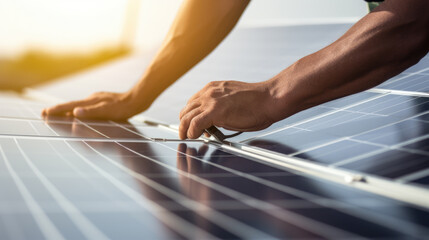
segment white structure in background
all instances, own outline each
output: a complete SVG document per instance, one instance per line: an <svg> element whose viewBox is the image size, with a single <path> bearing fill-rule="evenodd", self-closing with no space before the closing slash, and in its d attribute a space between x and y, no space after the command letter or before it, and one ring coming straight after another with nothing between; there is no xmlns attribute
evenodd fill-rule
<svg viewBox="0 0 429 240"><path fill-rule="evenodd" d="M124 36L135 39L131 41L141 50L155 47L163 39L182 1L176 0L95 0L87 1L47 0L39 1L17 0L12 1L0 0L0 33L2 37L0 41L0 50L1 56L17 54L31 48L44 49L58 51L84 51L107 45L122 44L127 41ZM363 16L366 12L366 3L362 0L252 0L238 26L270 25L275 24L320 22L353 21ZM138 12L138 18L124 16L129 12L133 15ZM124 25L132 27L124 30ZM136 32L132 31L135 22ZM128 5L132 6L130 10L126 10ZM137 10L133 8L140 5Z"/></svg>

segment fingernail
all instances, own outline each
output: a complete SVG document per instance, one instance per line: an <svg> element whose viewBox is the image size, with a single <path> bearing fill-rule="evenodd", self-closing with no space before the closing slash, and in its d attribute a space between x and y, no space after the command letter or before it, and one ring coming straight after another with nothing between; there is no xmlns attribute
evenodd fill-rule
<svg viewBox="0 0 429 240"><path fill-rule="evenodd" d="M83 115L84 113L84 109L79 107L78 108L74 108L73 113L74 116L78 117Z"/></svg>

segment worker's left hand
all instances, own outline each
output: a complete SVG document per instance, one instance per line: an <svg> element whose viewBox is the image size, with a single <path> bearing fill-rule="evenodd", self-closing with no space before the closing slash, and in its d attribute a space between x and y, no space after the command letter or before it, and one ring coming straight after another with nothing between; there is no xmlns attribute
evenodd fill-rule
<svg viewBox="0 0 429 240"><path fill-rule="evenodd" d="M132 97L132 94L128 93L99 92L93 94L86 98L81 100L68 102L44 109L42 112L42 116L71 116L81 118L120 120L124 120L146 109L148 107L142 107L141 102Z"/></svg>
<svg viewBox="0 0 429 240"><path fill-rule="evenodd" d="M216 81L208 84L191 98L180 114L179 138L184 139L188 138L193 139L198 138L203 133L205 129L214 126L222 127L229 130L242 131L254 131L263 129L274 123L273 114L275 103L272 98L266 82L254 83L248 83L236 81Z"/></svg>

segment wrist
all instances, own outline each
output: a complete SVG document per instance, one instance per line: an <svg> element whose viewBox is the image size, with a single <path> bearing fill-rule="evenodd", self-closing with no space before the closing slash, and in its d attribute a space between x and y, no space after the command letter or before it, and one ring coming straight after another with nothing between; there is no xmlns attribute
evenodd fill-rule
<svg viewBox="0 0 429 240"><path fill-rule="evenodd" d="M136 85L128 91L124 93L123 94L123 101L127 103L127 108L128 106L129 110L136 114L142 112L146 110L151 106L152 101L149 102L147 98L144 97L145 95L142 88L141 88L137 85Z"/></svg>
<svg viewBox="0 0 429 240"><path fill-rule="evenodd" d="M270 102L268 106L270 116L276 121L278 121L290 116L306 108L303 105L304 101L302 101L293 86L290 78L288 74L282 72L265 82L267 86Z"/></svg>

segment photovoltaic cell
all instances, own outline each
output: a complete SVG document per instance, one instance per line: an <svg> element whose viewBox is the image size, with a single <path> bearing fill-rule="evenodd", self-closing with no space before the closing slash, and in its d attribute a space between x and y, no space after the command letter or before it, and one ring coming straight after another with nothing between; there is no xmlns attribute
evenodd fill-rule
<svg viewBox="0 0 429 240"><path fill-rule="evenodd" d="M289 127L245 141L249 145L315 162L391 178L397 178L412 174L428 168L429 159L424 141L429 135L426 119L429 109L429 97L423 97L396 95L391 93L377 95L362 101L342 101L345 103L335 110L297 123ZM375 152L380 154L372 156Z"/></svg>

